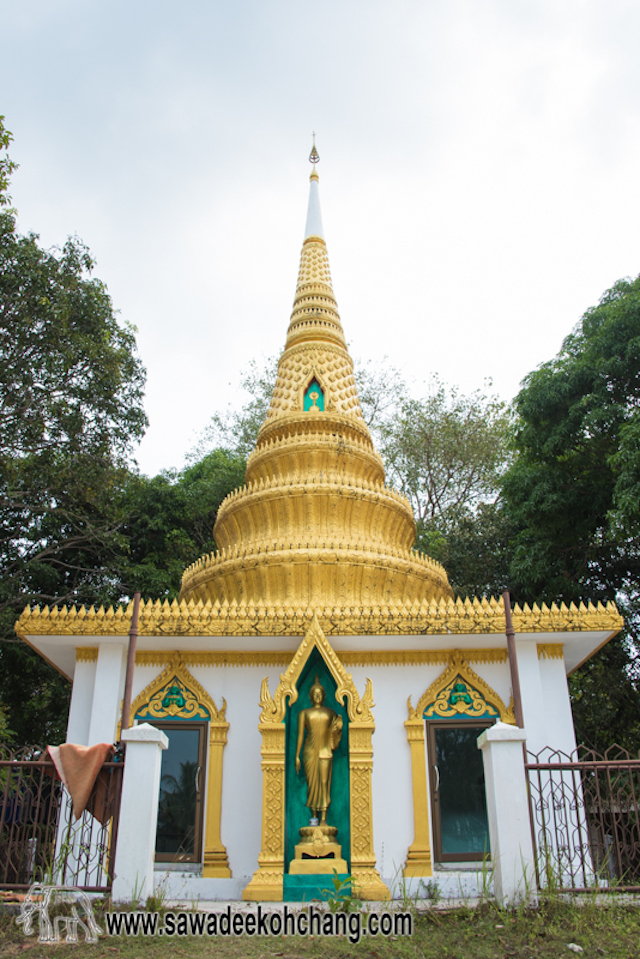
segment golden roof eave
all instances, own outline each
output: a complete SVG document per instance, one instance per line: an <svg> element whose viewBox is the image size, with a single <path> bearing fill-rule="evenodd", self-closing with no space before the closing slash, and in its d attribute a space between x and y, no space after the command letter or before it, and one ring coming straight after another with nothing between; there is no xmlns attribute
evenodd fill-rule
<svg viewBox="0 0 640 959"><path fill-rule="evenodd" d="M320 608L296 606L243 606L208 602L150 600L140 605L139 634L143 636L277 636L304 635L316 612L324 634L340 636L479 634L503 634L506 627L502 600L475 599L429 601L408 606L376 606L360 609L349 607ZM64 607L25 608L15 627L19 636L126 636L130 628L132 607L130 603L128 607ZM587 632L610 632L609 639L623 628L625 622L613 602L589 604L515 606L512 616L516 634Z"/></svg>

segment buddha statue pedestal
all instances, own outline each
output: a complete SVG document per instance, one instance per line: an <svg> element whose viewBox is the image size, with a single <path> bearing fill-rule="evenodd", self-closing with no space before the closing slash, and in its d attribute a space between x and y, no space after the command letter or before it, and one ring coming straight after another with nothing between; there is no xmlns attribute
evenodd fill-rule
<svg viewBox="0 0 640 959"><path fill-rule="evenodd" d="M295 858L290 862L289 873L294 875L313 874L324 874L331 875L334 870L339 874L348 874L347 862L343 859L341 845L336 842L337 832L337 827L322 825L301 827L300 832L301 841L295 846Z"/></svg>

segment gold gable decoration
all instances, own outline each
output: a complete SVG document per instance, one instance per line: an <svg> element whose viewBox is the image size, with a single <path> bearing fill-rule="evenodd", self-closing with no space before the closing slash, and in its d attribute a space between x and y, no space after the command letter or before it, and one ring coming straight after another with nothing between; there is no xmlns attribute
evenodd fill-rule
<svg viewBox="0 0 640 959"><path fill-rule="evenodd" d="M486 702L480 693L470 685L464 682L458 673L437 695L433 703L427 707L424 713L424 719L441 719L462 717L467 718L499 718L499 714L496 708Z"/></svg>
<svg viewBox="0 0 640 959"><path fill-rule="evenodd" d="M144 721L175 719L198 721L225 722L226 701L222 700L223 705L219 711L211 697L185 666L180 653L176 652L170 655L168 664L160 675L153 680L136 698L131 706L130 723L136 719Z"/></svg>
<svg viewBox="0 0 640 959"><path fill-rule="evenodd" d="M152 696L149 700L136 714L136 719L143 720L178 718L185 720L210 720L210 714L207 708L201 704L188 688L175 674L165 686Z"/></svg>
<svg viewBox="0 0 640 959"><path fill-rule="evenodd" d="M376 727L371 709L374 705L371 681L367 678L364 695L360 698L352 678L346 671L321 629L318 619L315 615L310 627L289 665L272 698L266 678L261 684L259 729L262 736L263 801L261 851L258 858L259 868L243 892L243 898L252 901L281 901L283 894L285 835L285 717L287 707L298 699L297 684L308 659L314 649L318 650L337 685L335 699L345 704L349 720L350 824L351 832L351 874L353 891L364 900L381 900L389 898L389 891L377 872L373 841L373 823L371 777L373 762L372 735Z"/></svg>
<svg viewBox="0 0 640 959"><path fill-rule="evenodd" d="M292 705L298 698L297 685L304 667L313 649L317 648L325 661L336 684L335 699L346 706L350 723L359 723L374 722L370 707L374 706L371 680L367 678L364 696L360 699L351 675L345 671L343 664L322 631L316 615L302 642L293 656L285 673L281 675L274 699L269 692L268 679L264 679L261 686L260 703L262 710L259 723L280 723L284 720L287 705Z"/></svg>
<svg viewBox="0 0 640 959"><path fill-rule="evenodd" d="M411 696L408 701L409 720L446 718L454 718L461 715L473 717L488 716L515 725L515 716L512 703L508 709L499 695L469 666L464 654L460 649L451 652L448 666L438 678L434 681L420 698L415 709L411 706ZM466 693L460 692L460 696L453 704L449 699L456 683L460 683L466 687ZM465 699L465 695L469 697L470 703Z"/></svg>

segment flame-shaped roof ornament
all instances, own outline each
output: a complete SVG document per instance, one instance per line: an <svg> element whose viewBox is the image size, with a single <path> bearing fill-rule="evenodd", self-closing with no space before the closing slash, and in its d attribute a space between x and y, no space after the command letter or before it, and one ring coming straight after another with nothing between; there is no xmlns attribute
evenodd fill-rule
<svg viewBox="0 0 640 959"><path fill-rule="evenodd" d="M316 148L315 139L315 131L312 135L313 137L313 144L311 152L309 156L309 161L314 165L319 162L320 158Z"/></svg>

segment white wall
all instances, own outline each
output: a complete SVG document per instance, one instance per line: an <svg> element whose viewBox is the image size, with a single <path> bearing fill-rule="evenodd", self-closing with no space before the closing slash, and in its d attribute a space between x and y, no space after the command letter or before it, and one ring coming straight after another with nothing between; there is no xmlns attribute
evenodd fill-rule
<svg viewBox="0 0 640 959"><path fill-rule="evenodd" d="M76 662L75 667L67 730L67 742L85 746L89 744L89 734L96 668L96 661L91 662Z"/></svg>
<svg viewBox="0 0 640 959"><path fill-rule="evenodd" d="M564 659L548 659L544 658L539 661L540 676L543 695L543 713L545 718L547 739L544 745L549 745L570 755L576 747L576 741ZM528 749L533 749L528 743Z"/></svg>
<svg viewBox="0 0 640 959"><path fill-rule="evenodd" d="M126 663L126 649L124 644L101 643L98 649L98 655L94 677L92 704L88 738L88 745L104 742L113 742L117 733L117 727L120 717L121 703L123 694Z"/></svg>
<svg viewBox="0 0 640 959"><path fill-rule="evenodd" d="M261 753L262 737L258 729L260 712L259 699L262 680L268 675L271 694L275 693L283 667L250 666L246 667L194 667L189 670L212 697L220 709L223 696L227 702L226 717L230 724L223 759L223 773L221 839L227 849L232 876L248 882L257 868L257 861L261 846L262 810L262 782Z"/></svg>

